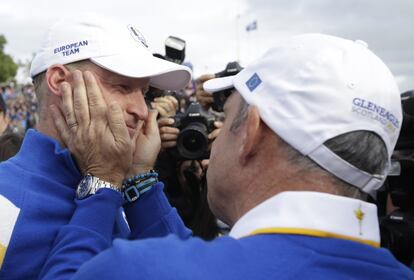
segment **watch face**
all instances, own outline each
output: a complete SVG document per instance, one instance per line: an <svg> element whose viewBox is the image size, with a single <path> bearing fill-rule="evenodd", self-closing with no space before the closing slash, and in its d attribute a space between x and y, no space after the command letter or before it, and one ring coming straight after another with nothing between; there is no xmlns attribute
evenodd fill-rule
<svg viewBox="0 0 414 280"><path fill-rule="evenodd" d="M92 176L86 175L79 184L78 186L77 193L77 197L81 199L86 197L90 191L90 187L91 189L93 179Z"/></svg>

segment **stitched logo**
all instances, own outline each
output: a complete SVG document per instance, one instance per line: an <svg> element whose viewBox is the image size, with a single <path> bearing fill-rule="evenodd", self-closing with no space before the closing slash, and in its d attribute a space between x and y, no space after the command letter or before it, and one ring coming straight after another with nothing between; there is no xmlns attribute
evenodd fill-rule
<svg viewBox="0 0 414 280"><path fill-rule="evenodd" d="M258 75L257 73L254 73L249 79L246 83L246 85L252 93L262 82L262 81Z"/></svg>
<svg viewBox="0 0 414 280"><path fill-rule="evenodd" d="M145 37L142 34L138 29L131 25L127 25L128 29L130 32L130 33L134 39L135 40L138 42L142 43L147 49L148 47Z"/></svg>

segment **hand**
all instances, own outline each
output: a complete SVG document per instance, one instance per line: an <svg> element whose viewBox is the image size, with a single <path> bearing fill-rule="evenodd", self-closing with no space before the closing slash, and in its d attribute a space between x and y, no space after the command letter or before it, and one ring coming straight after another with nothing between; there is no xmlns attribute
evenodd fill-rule
<svg viewBox="0 0 414 280"><path fill-rule="evenodd" d="M206 74L199 77L196 81L196 99L205 110L208 110L213 102L214 102L214 99L212 93L209 93L205 91L204 92L203 85L205 81L215 78L215 75L210 74Z"/></svg>
<svg viewBox="0 0 414 280"><path fill-rule="evenodd" d="M132 164L127 176L130 177L142 173L147 172L153 168L155 164L156 159L159 153L161 145L161 141L158 127L157 122L157 117L158 113L157 110L150 110L147 120L144 123L142 128L136 138L134 145L134 150Z"/></svg>
<svg viewBox="0 0 414 280"><path fill-rule="evenodd" d="M179 106L178 102L176 98L172 96L164 96L162 97L154 98L154 100L151 104L152 108L157 110L159 113L161 117L171 117L175 116Z"/></svg>
<svg viewBox="0 0 414 280"><path fill-rule="evenodd" d="M59 110L55 104L50 106L53 115L56 128L62 140L74 156L80 169L83 174L89 173L120 188L123 180L132 162L132 152L133 146L126 126L121 107L115 102L108 105L106 104L99 87L93 74L87 70L83 73L79 70L73 71L73 86L64 81L60 86L60 92L62 96L62 106Z"/></svg>
<svg viewBox="0 0 414 280"><path fill-rule="evenodd" d="M160 118L158 121L158 125L160 133L161 143L161 148L164 149L175 147L180 130L177 128L173 127L174 121L174 119L170 118Z"/></svg>
<svg viewBox="0 0 414 280"><path fill-rule="evenodd" d="M210 140L209 146L210 151L211 149L212 144L219 134L221 129L223 126L223 122L219 121L215 121L214 124L215 128L216 127L208 136L209 142Z"/></svg>

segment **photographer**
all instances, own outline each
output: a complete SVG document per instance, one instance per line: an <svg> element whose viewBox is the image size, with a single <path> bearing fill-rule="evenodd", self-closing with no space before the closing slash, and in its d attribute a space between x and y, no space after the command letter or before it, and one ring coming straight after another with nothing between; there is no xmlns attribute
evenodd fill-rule
<svg viewBox="0 0 414 280"><path fill-rule="evenodd" d="M207 205L206 194L207 190L205 180L205 176L208 165L208 159L186 159L178 154L176 149L178 137L180 133L180 129L175 126L174 118L159 118L158 123L160 133L162 149L156 163L156 170L159 172L160 180L164 182L165 188L165 192L170 202L178 211L186 226L192 229L194 235L206 239L211 239L219 235L219 229L216 223L216 219ZM215 129L207 135L209 143L209 151L212 143L217 136L223 123L215 120L214 125Z"/></svg>

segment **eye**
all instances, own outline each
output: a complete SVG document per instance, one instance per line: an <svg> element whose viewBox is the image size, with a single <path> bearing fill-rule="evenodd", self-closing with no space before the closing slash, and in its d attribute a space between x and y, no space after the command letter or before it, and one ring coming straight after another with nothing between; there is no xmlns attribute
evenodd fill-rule
<svg viewBox="0 0 414 280"><path fill-rule="evenodd" d="M123 84L118 84L114 86L117 90L123 93L127 93L130 92L131 88L127 85Z"/></svg>

